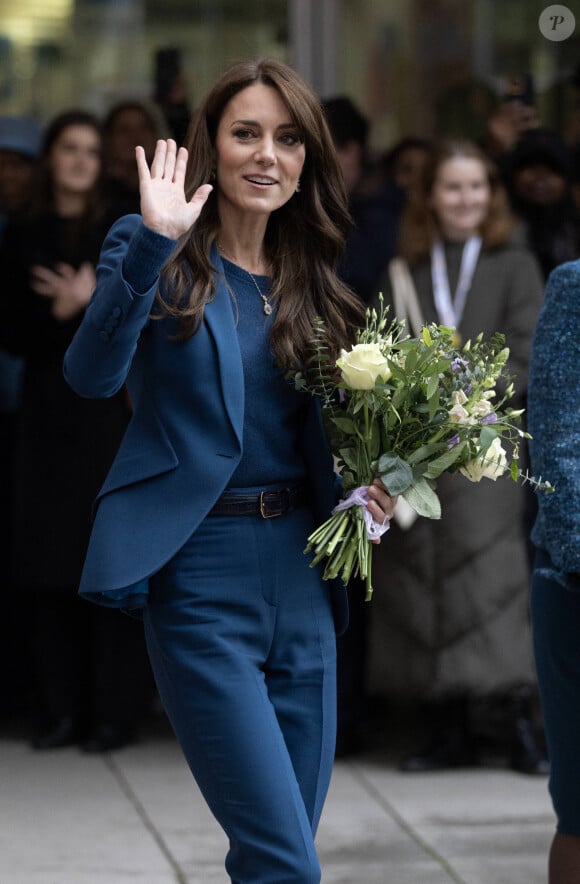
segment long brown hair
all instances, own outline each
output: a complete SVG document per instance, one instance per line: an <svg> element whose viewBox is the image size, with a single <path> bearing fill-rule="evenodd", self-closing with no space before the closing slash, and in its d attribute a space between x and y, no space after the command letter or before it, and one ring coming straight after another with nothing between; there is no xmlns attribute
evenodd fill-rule
<svg viewBox="0 0 580 884"><path fill-rule="evenodd" d="M31 214L36 215L55 210L54 183L50 163L53 146L65 130L74 126L90 127L98 135L101 153L101 170L91 190L87 192L85 209L76 227L80 234L86 226L101 219L105 213L106 207L103 188L102 169L102 130L98 117L84 110L75 108L61 112L52 119L45 130L37 172L34 194L31 204Z"/></svg>
<svg viewBox="0 0 580 884"><path fill-rule="evenodd" d="M198 109L190 124L185 143L189 153L186 181L186 196L189 200L199 186L210 181L215 164L215 143L218 126L227 103L240 91L259 82L273 87L281 97L305 145L305 161L300 180L301 190L270 216L265 235L265 251L272 270L272 295L278 300L278 310L271 337L272 348L281 365L287 368L303 366L309 351L315 317L321 317L324 322L331 354L353 342L353 328L361 322L362 310L359 300L337 276L336 267L351 225L343 182L332 140L318 98L293 69L274 59L257 59L238 63L223 74ZM204 307L215 295L214 269L210 262L210 249L220 227L216 191L214 187L196 224L180 241L164 268L164 282L158 297L164 313L180 318L183 339L192 336L202 323Z"/></svg>
<svg viewBox="0 0 580 884"><path fill-rule="evenodd" d="M490 202L487 214L482 224L480 233L484 247L489 248L504 245L510 238L516 227L515 219L510 211L506 194L499 178L497 168L478 145L468 140L458 139L445 139L432 146L430 157L415 188L411 192L408 204L402 216L399 240L399 253L411 263L418 261L428 255L435 240L441 235L438 223L430 203L434 186L441 166L452 159L461 158L478 160L486 171L490 188Z"/></svg>

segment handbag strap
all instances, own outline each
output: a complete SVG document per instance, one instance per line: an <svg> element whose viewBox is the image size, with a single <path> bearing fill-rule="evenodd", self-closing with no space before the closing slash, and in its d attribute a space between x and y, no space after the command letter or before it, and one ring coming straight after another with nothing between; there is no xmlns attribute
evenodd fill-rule
<svg viewBox="0 0 580 884"><path fill-rule="evenodd" d="M404 321L410 334L418 336L424 324L423 316L420 308L416 291L408 264L403 258L395 258L390 261L388 270L391 287L393 294L393 303L395 315L398 320Z"/></svg>

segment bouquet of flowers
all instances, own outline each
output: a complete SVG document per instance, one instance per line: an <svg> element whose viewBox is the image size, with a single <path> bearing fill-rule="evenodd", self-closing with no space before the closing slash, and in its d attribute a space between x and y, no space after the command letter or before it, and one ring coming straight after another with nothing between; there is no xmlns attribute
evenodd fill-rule
<svg viewBox="0 0 580 884"><path fill-rule="evenodd" d="M433 324L423 327L418 338L408 338L397 320L388 321L388 310L380 300L380 310L367 310L365 327L357 332L356 344L331 365L324 343L323 321L318 323L313 344L313 357L306 373L293 373L296 388L320 396L327 433L343 482L344 499L340 501L330 518L310 535L305 552L314 552L312 567L325 559L324 579L340 577L346 582L358 574L365 581L367 601L372 595L371 571L372 545L390 526L376 522L366 508L366 489L378 475L392 495L401 495L418 515L436 519L442 515L435 482L442 473L458 472L474 483L485 477L494 481L506 472L515 480L522 479L547 492L554 490L549 482L534 479L519 469L518 452L520 439L530 436L516 426L522 413L505 405L515 392L505 369L509 353L504 336L498 333L486 342L481 334L457 349L455 329ZM499 400L497 390L503 380L504 391Z"/></svg>

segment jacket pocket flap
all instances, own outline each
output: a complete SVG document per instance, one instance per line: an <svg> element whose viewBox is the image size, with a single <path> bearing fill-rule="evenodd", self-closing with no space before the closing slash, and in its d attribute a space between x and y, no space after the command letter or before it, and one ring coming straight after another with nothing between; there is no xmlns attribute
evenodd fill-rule
<svg viewBox="0 0 580 884"><path fill-rule="evenodd" d="M175 469L180 463L166 431L153 411L146 415L134 415L128 427L114 462L97 497L97 501L108 493L119 488L134 484Z"/></svg>

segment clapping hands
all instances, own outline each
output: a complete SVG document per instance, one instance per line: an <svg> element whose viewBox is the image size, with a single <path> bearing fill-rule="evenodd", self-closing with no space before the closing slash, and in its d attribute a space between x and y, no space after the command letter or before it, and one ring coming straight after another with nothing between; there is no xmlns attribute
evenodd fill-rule
<svg viewBox="0 0 580 884"><path fill-rule="evenodd" d="M95 270L90 262L84 262L77 271L73 266L66 263L59 263L53 268L40 265L33 266L31 270L31 288L39 295L52 299L51 312L56 319L63 322L72 318L84 310L91 298L96 283Z"/></svg>

